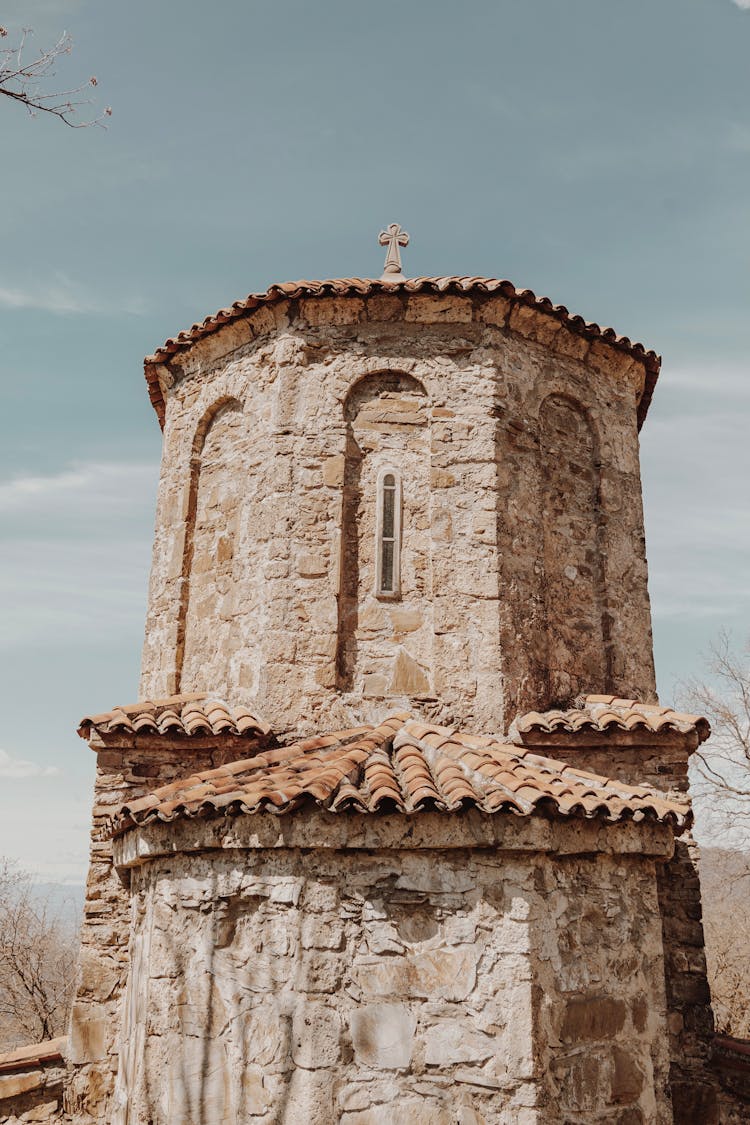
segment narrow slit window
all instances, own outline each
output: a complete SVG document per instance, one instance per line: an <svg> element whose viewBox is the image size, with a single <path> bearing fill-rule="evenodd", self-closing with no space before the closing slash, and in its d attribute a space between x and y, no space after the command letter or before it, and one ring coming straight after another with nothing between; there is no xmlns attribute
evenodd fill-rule
<svg viewBox="0 0 750 1125"><path fill-rule="evenodd" d="M381 597L396 597L399 593L399 578L400 534L401 512L400 479L394 470L384 470L378 477L377 545L377 569L376 592Z"/></svg>

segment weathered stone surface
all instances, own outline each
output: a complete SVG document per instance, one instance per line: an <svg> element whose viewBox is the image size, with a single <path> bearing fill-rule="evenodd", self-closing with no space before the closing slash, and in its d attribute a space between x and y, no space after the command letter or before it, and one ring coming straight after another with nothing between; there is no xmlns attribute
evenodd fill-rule
<svg viewBox="0 0 750 1125"><path fill-rule="evenodd" d="M295 1064L306 1069L317 1069L334 1065L338 1060L340 1052L341 1019L336 1009L317 1002L308 1002L300 1005L295 1010L292 1023L292 1057Z"/></svg>
<svg viewBox="0 0 750 1125"><path fill-rule="evenodd" d="M385 958L375 963L363 965L357 976L358 982L365 993L371 996L402 996L424 998L434 997L454 1001L465 1000L474 987L479 951L471 947L453 950L436 950L397 958Z"/></svg>
<svg viewBox="0 0 750 1125"><path fill-rule="evenodd" d="M99 1009L92 1006L85 1006L79 1001L74 1005L71 1017L68 1058L75 1063L86 1063L95 1061L104 1057L108 1036L105 1016L99 1014Z"/></svg>
<svg viewBox="0 0 750 1125"><path fill-rule="evenodd" d="M390 1106L381 1106L359 1113L345 1113L341 1118L341 1125L455 1125L456 1118L453 1112L441 1105L438 1100L419 1098L408 1098L401 1102Z"/></svg>
<svg viewBox="0 0 750 1125"><path fill-rule="evenodd" d="M637 1113L656 1125L668 1125L666 1012L661 935L653 865L647 858L570 851L576 825L552 824L548 852L519 850L515 835L512 850L439 847L442 833L450 840L452 819L437 815L429 821L432 840L411 851L358 850L281 847L243 852L212 822L192 823L205 843L194 852L148 860L131 868L134 920L131 979L125 999L116 1103L129 1107L128 1125L164 1125L185 1113L186 1097L209 1099L216 1120L239 1120L251 1113L273 1117L274 1107L294 1104L298 1119L367 1121L462 1120L504 1124L563 1122L577 1112L582 1125L597 1125L605 1112ZM577 844L590 850L595 835Z"/></svg>
<svg viewBox="0 0 750 1125"><path fill-rule="evenodd" d="M18 1069L6 1071L0 1067L0 1125L31 1125L35 1123L56 1123L69 1120L62 1112L63 1085L66 1077L65 1065L59 1057Z"/></svg>
<svg viewBox="0 0 750 1125"><path fill-rule="evenodd" d="M654 689L639 480L635 399L644 379L643 366L603 342L592 343L563 329L555 317L499 297L414 294L404 298L381 295L300 302L293 325L279 309L262 308L176 358L165 384L169 425L164 449L141 690L145 698L204 687L251 706L258 701L275 726L312 731L333 687L348 718L371 718L374 707L404 703L449 712L452 720L483 729L503 729L518 709L539 707L593 688L649 699ZM401 473L401 592L391 605L375 593L377 477L389 465ZM294 650L277 646L278 633L295 637ZM609 620L616 600L617 628Z"/></svg>
<svg viewBox="0 0 750 1125"><path fill-rule="evenodd" d="M393 696L406 696L411 697L429 692L430 688L429 679L417 662L402 648L398 648L393 664L388 693Z"/></svg>
<svg viewBox="0 0 750 1125"><path fill-rule="evenodd" d="M275 1103L285 1105L287 1119L291 1122L299 1122L305 1125L329 1125L335 1118L333 1107L333 1089L330 1074L324 1071L297 1069L291 1075L288 1085L281 1096L275 1099Z"/></svg>
<svg viewBox="0 0 750 1125"><path fill-rule="evenodd" d="M119 983L120 974L116 966L92 950L84 950L79 960L79 996L91 996L95 1001L106 1001L112 994Z"/></svg>
<svg viewBox="0 0 750 1125"><path fill-rule="evenodd" d="M258 1066L247 1066L242 1073L242 1080L241 1103L245 1106L247 1114L262 1116L269 1107L271 1100L270 1092L263 1082L263 1069Z"/></svg>
<svg viewBox="0 0 750 1125"><path fill-rule="evenodd" d="M607 997L575 997L566 1004L561 1032L563 1040L576 1042L616 1037L622 1029L627 1014L624 1001Z"/></svg>
<svg viewBox="0 0 750 1125"><path fill-rule="evenodd" d="M497 1050L497 1041L494 1037L469 1031L464 1021L453 1019L439 1022L427 1031L424 1038L424 1058L427 1065L440 1066L450 1066L456 1063L475 1062L482 1061L492 1056Z"/></svg>
<svg viewBox="0 0 750 1125"><path fill-rule="evenodd" d="M302 946L307 949L337 949L341 947L344 929L343 922L326 917L312 917L303 918L301 933Z"/></svg>
<svg viewBox="0 0 750 1125"><path fill-rule="evenodd" d="M0 1102L5 1099L9 1099L39 1088L44 1085L44 1076L41 1070L28 1072L0 1075Z"/></svg>
<svg viewBox="0 0 750 1125"><path fill-rule="evenodd" d="M363 1065L386 1069L404 1069L409 1067L413 1050L413 1043L417 1020L407 1006L396 1004L370 1004L355 1010L350 1017L350 1031L356 1058Z"/></svg>

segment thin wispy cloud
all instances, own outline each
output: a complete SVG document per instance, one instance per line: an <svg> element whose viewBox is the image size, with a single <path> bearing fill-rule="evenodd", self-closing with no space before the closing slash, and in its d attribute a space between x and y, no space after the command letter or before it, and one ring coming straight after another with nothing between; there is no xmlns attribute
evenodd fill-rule
<svg viewBox="0 0 750 1125"><path fill-rule="evenodd" d="M47 507L59 512L61 504L66 504L78 515L93 515L105 510L131 508L141 509L144 502L152 500L156 479L157 468L154 464L143 462L77 462L66 467L56 474L17 476L0 483L0 512L5 513L34 511L40 515Z"/></svg>
<svg viewBox="0 0 750 1125"><path fill-rule="evenodd" d="M110 643L128 642L141 635L145 616L150 544L147 537L132 543L111 537L113 526L102 528L103 542L98 544L90 540L74 543L46 541L21 541L6 549L0 564L0 598L3 626L0 636L0 651L11 653L20 646L74 647L85 650L104 640Z"/></svg>
<svg viewBox="0 0 750 1125"><path fill-rule="evenodd" d="M741 9L750 10L750 0L733 0L734 4Z"/></svg>
<svg viewBox="0 0 750 1125"><path fill-rule="evenodd" d="M0 308L15 310L27 309L62 315L107 315L120 312L138 316L146 311L143 299L130 297L122 299L113 298L104 301L85 287L61 273L49 280L35 283L0 283Z"/></svg>
<svg viewBox="0 0 750 1125"><path fill-rule="evenodd" d="M143 620L158 467L152 463L91 462L69 465L56 474L20 476L0 483L0 513L3 525L3 549L0 555L0 612L4 624L0 644L5 650L19 644L89 643L93 636L121 637L140 632Z"/></svg>
<svg viewBox="0 0 750 1125"><path fill-rule="evenodd" d="M17 780L42 777L50 777L59 775L60 771L57 767L49 766L43 766L37 763L15 756L4 750L0 749L0 780Z"/></svg>
<svg viewBox="0 0 750 1125"><path fill-rule="evenodd" d="M7 512L24 508L30 503L41 500L43 503L47 498L86 491L94 484L96 478L94 465L83 468L66 470L55 475L18 477L0 484L0 511Z"/></svg>

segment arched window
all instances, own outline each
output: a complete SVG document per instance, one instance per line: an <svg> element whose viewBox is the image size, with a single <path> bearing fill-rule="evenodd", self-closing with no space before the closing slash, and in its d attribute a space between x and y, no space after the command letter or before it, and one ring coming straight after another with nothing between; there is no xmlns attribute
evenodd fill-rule
<svg viewBox="0 0 750 1125"><path fill-rule="evenodd" d="M401 492L401 482L399 473L395 469L387 468L380 471L377 480L376 550L376 587L375 592L378 597L391 598L399 597L400 591Z"/></svg>

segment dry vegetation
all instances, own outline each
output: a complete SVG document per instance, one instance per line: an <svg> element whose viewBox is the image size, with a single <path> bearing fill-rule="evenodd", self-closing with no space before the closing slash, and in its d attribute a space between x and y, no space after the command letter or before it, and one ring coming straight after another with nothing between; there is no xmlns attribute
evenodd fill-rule
<svg viewBox="0 0 750 1125"><path fill-rule="evenodd" d="M704 906L704 925L713 1002L718 1031L750 1039L750 842L750 641L738 652L732 648L728 635L722 635L712 650L709 668L711 679L707 682L693 682L688 685L688 706L710 718L713 735L695 756L693 786L700 804L703 834L712 844L703 848L701 871Z"/></svg>
<svg viewBox="0 0 750 1125"><path fill-rule="evenodd" d="M702 853L701 868L704 905L704 926L709 974L717 1031L741 1038L750 1038L750 854L707 848Z"/></svg>
<svg viewBox="0 0 750 1125"><path fill-rule="evenodd" d="M74 907L55 903L36 889L29 876L10 861L0 859L0 1050L55 1037L65 1032L73 992L78 945L77 912Z"/></svg>

